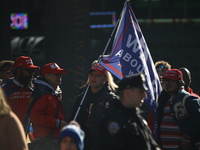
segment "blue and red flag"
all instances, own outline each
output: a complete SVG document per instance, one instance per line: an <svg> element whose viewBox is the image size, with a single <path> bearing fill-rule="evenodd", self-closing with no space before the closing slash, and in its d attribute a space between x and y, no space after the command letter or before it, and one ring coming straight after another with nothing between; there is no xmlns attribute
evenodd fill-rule
<svg viewBox="0 0 200 150"><path fill-rule="evenodd" d="M157 123L157 116L156 111L157 103L157 99L162 89L158 75L155 68L154 63L141 30L134 14L132 10L128 1L126 1L121 15L121 19L118 25L116 33L114 39L111 54L107 57L101 58L100 63L104 67L115 76L120 79L127 75L139 73L144 73L146 78L146 86L148 87L147 96L145 100L146 103L149 107L153 113L154 119L154 135L156 135L157 129L156 127Z"/></svg>

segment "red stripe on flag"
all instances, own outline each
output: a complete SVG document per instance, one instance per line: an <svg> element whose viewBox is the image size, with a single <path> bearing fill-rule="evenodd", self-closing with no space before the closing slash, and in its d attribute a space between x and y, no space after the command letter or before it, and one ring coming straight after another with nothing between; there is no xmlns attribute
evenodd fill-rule
<svg viewBox="0 0 200 150"><path fill-rule="evenodd" d="M124 77L124 75L119 71L112 66L106 63L103 63L106 65L114 71L119 75L122 77Z"/></svg>

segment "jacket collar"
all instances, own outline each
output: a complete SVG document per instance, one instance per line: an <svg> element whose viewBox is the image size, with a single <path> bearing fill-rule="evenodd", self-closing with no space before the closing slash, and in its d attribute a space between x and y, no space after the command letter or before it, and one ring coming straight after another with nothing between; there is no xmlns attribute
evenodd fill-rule
<svg viewBox="0 0 200 150"><path fill-rule="evenodd" d="M58 91L55 90L51 85L44 81L37 79L35 79L34 82L36 84L42 85L47 87L51 89L52 90L52 94L55 95L59 95Z"/></svg>

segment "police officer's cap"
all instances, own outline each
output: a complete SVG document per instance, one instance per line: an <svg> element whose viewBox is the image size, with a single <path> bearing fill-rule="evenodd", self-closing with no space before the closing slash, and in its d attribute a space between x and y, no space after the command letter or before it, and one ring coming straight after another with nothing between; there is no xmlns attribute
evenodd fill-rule
<svg viewBox="0 0 200 150"><path fill-rule="evenodd" d="M145 84L145 79L144 74L140 73L136 74L126 76L121 80L117 83L119 87L119 90L122 90L135 87L138 88L140 88L146 90L148 89Z"/></svg>

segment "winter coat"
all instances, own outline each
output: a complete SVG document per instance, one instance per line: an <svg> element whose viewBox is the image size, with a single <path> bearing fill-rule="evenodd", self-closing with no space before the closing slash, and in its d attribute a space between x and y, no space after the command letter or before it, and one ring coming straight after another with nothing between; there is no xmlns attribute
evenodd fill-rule
<svg viewBox="0 0 200 150"><path fill-rule="evenodd" d="M99 148L99 124L106 111L113 107L113 102L118 101L118 97L112 92L109 86L106 82L101 90L100 90L96 93L92 93L90 87L88 90L87 94L85 98L78 114L76 120L81 126L85 133L85 145L84 149L88 150L93 149L95 150ZM79 107L85 92L83 89L83 92L78 96L73 108L72 113L70 120L74 120L73 119Z"/></svg>
<svg viewBox="0 0 200 150"><path fill-rule="evenodd" d="M193 147L197 147L195 146L198 141L200 146L200 100L199 98L195 96L190 94L184 90L181 90L177 95L170 100L170 108L171 114L174 119L177 123L182 133L190 137L192 137L191 142L193 145Z"/></svg>
<svg viewBox="0 0 200 150"><path fill-rule="evenodd" d="M101 145L100 149L107 150L159 150L159 148L157 144L152 137L152 136L145 119L141 116L139 108L126 108L119 102L115 104L114 108L110 109L102 120L100 124L100 134L101 132L100 141Z"/></svg>
<svg viewBox="0 0 200 150"><path fill-rule="evenodd" d="M53 137L57 140L60 130L59 126L61 121L65 121L64 110L61 100L61 99L55 89L50 85L48 83L41 80L35 80L35 87L34 92L31 97L38 97L38 98L35 103L31 110L31 114L30 116L33 127L33 133L34 137L44 137L50 134L53 134Z"/></svg>

